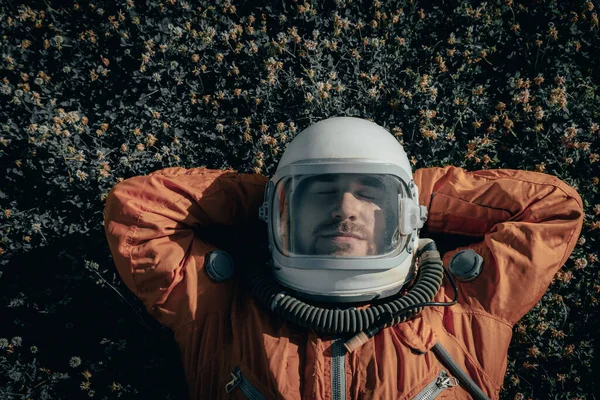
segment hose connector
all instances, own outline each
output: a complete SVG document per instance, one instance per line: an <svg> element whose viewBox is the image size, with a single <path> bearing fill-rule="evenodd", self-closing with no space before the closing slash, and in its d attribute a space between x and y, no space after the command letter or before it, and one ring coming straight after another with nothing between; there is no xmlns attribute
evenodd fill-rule
<svg viewBox="0 0 600 400"><path fill-rule="evenodd" d="M366 343L370 338L367 333L363 332L360 332L360 333L356 335L349 340L344 343L344 345L348 353L352 353L352 352Z"/></svg>
<svg viewBox="0 0 600 400"><path fill-rule="evenodd" d="M439 253L437 249L437 247L435 243L432 239L426 238L420 238L418 241L418 246L416 254L417 257L421 258L423 254L427 253L432 252L430 256L426 256L426 258L435 257L436 253L439 259Z"/></svg>

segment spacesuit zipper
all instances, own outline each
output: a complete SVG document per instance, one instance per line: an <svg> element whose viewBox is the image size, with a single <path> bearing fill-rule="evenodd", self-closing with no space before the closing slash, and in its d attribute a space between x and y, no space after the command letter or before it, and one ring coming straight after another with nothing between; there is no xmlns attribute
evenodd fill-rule
<svg viewBox="0 0 600 400"><path fill-rule="evenodd" d="M346 400L346 384L345 361L345 354L346 350L342 339L333 340L332 347L332 368L331 372L332 382L332 400Z"/></svg>
<svg viewBox="0 0 600 400"><path fill-rule="evenodd" d="M439 374L434 381L429 384L420 392L412 400L430 400L434 399L444 390L448 388L453 387L458 385L458 381L453 377L449 376L445 370L442 370Z"/></svg>
<svg viewBox="0 0 600 400"><path fill-rule="evenodd" d="M250 400L266 400L264 396L243 376L239 367L236 367L234 371L231 373L232 379L230 382L228 382L225 389L226 393L230 393L238 387L244 395Z"/></svg>

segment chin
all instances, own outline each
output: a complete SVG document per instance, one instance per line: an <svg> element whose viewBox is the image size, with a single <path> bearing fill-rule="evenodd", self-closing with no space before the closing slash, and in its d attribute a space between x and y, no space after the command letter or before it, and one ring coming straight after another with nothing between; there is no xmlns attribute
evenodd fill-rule
<svg viewBox="0 0 600 400"><path fill-rule="evenodd" d="M367 256L369 251L350 248L332 248L334 249L329 249L325 251L319 252L319 254L327 255L342 256L351 256L356 257Z"/></svg>

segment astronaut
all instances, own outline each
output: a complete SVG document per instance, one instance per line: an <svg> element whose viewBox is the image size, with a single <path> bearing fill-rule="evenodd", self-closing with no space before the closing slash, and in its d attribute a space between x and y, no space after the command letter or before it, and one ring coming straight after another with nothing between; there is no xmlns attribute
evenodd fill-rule
<svg viewBox="0 0 600 400"><path fill-rule="evenodd" d="M514 324L540 300L552 279L570 255L581 231L583 218L582 200L575 190L554 176L535 172L503 169L468 172L454 166L419 169L413 174L406 153L394 136L377 124L357 117L328 118L304 129L289 144L272 177L203 168L168 168L119 182L107 196L104 228L119 275L159 322L172 329L180 350L191 399L247 398L252 399L498 399L507 366L507 353Z"/></svg>

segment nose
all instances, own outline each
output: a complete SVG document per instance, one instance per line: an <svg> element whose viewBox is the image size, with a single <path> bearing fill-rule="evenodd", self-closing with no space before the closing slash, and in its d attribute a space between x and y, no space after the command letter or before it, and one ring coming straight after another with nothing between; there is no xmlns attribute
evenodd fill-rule
<svg viewBox="0 0 600 400"><path fill-rule="evenodd" d="M334 219L343 221L349 219L353 221L356 220L358 213L359 201L350 191L344 191L341 195L336 202L335 208L332 212L332 216Z"/></svg>

